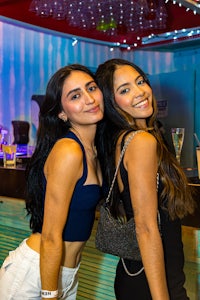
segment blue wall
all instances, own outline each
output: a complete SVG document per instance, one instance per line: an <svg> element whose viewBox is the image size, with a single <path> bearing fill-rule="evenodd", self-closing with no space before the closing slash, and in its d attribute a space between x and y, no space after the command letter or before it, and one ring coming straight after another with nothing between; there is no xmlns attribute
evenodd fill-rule
<svg viewBox="0 0 200 300"><path fill-rule="evenodd" d="M189 70L188 77L190 83L184 93L184 102L191 103L195 110L193 128L200 137L200 121L199 117L200 113L200 89L197 83L200 82L200 73L199 69L200 55L200 50L185 50L173 52L162 52L138 50L132 51L122 51L117 47L112 52L109 46L84 41L78 39L78 43L73 47L71 38L65 35L35 27L31 27L0 16L0 125L4 125L12 134L11 120L28 120L31 124L31 96L34 94L44 94L47 82L53 73L59 68L70 63L81 63L95 70L98 65L109 58L119 57L127 59L137 64L147 73L151 75L156 75L157 87L166 83L160 81L159 74L167 73L170 78L170 73L179 72L178 77L174 77L174 88L178 92L185 85L181 81L181 72ZM195 79L191 81L191 74L195 74ZM34 138L30 132L32 144ZM167 118L170 118L170 113Z"/></svg>

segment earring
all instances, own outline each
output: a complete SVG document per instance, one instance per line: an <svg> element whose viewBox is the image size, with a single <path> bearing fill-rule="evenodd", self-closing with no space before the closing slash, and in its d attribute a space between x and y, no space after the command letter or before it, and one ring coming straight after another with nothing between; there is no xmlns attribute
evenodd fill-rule
<svg viewBox="0 0 200 300"><path fill-rule="evenodd" d="M60 112L58 116L62 121L67 122L68 119L66 114L63 112L61 112L61 114Z"/></svg>

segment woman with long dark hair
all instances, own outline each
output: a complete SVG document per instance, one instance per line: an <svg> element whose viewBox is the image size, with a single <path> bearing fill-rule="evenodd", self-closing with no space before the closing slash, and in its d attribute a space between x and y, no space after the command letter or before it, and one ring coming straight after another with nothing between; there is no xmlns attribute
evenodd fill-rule
<svg viewBox="0 0 200 300"><path fill-rule="evenodd" d="M0 299L4 300L11 299L63 299L76 300L78 283L77 274L80 264L82 250L91 233L95 215L96 206L101 197L102 176L95 146L95 137L97 124L103 117L103 100L102 93L95 82L94 75L84 66L75 64L63 67L54 74L47 85L45 99L40 111L36 148L27 168L27 191L26 208L30 217L30 226L32 233L16 250L11 252L3 264L0 273Z"/></svg>
<svg viewBox="0 0 200 300"><path fill-rule="evenodd" d="M97 138L98 150L103 174L109 188L111 184L122 147L133 131L143 130L133 137L125 153L118 173L117 180L111 198L113 217L119 216L119 201L123 201L127 219L134 217L136 226L136 234L141 256L141 261L127 260L120 260L117 266L115 282L115 292L117 300L130 300L134 299L143 300L184 300L189 299L184 288L185 276L183 271L184 261L183 247L181 236L181 218L193 211L193 199L184 173L174 157L168 150L163 140L156 122L157 108L150 83L144 72L137 65L122 59L111 59L100 65L97 70L96 75L97 82L103 93L105 110L104 118L99 126ZM159 210L161 219L161 235L157 220L157 210ZM144 267L144 271L135 276L132 275Z"/></svg>

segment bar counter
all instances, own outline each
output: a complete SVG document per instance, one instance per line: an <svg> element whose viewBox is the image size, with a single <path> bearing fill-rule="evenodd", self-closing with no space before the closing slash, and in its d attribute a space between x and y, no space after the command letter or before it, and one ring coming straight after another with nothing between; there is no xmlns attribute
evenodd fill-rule
<svg viewBox="0 0 200 300"><path fill-rule="evenodd" d="M188 184L192 187L193 191L193 197L196 203L196 207L195 211L193 215L189 215L182 220L182 224L186 226L188 226L200 228L200 181L198 177L198 170L196 169L189 169L191 168L184 170L186 175L188 179Z"/></svg>
<svg viewBox="0 0 200 300"><path fill-rule="evenodd" d="M16 162L17 162L16 168L4 168L3 165L3 161L4 160L0 159L0 195L3 196L21 199L25 199L25 187L26 185L25 170L27 162L30 157L24 156L22 156L17 158Z"/></svg>
<svg viewBox="0 0 200 300"><path fill-rule="evenodd" d="M0 195L9 197L21 199L25 199L25 168L20 167L14 168L5 168L1 166L0 169Z"/></svg>

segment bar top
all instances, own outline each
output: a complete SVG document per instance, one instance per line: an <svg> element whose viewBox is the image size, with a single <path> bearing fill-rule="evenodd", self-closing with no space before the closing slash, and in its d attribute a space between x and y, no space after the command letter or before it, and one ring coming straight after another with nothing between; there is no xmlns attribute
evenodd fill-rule
<svg viewBox="0 0 200 300"><path fill-rule="evenodd" d="M200 180L198 176L198 169L196 168L186 168L188 169L184 169L184 171L188 179L189 184L193 184L199 186L200 186Z"/></svg>

